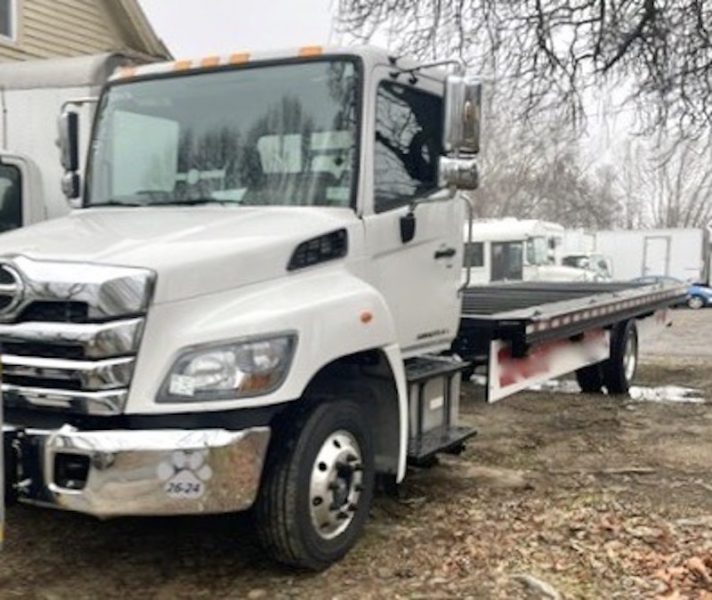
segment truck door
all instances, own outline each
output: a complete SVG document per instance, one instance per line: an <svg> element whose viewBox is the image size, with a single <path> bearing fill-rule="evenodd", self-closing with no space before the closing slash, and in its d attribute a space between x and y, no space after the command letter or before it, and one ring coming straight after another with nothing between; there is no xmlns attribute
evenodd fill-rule
<svg viewBox="0 0 712 600"><path fill-rule="evenodd" d="M670 238L666 236L645 236L644 243L643 276L652 275L652 276L661 275L668 275L669 271L670 253Z"/></svg>
<svg viewBox="0 0 712 600"><path fill-rule="evenodd" d="M16 229L22 226L23 208L23 174L19 164L7 157L0 157L0 233Z"/></svg>
<svg viewBox="0 0 712 600"><path fill-rule="evenodd" d="M448 198L447 192L438 188L438 159L442 152L442 84L419 77L416 85L410 84L405 74L395 81L388 70L384 69L374 94L373 134L370 173L373 184L364 203L364 222L373 283L385 297L395 319L398 341L405 355L449 347L459 325L460 299L458 292L463 256L464 201L460 198ZM401 225L413 202L428 199L414 207L415 230L412 239L403 236Z"/></svg>

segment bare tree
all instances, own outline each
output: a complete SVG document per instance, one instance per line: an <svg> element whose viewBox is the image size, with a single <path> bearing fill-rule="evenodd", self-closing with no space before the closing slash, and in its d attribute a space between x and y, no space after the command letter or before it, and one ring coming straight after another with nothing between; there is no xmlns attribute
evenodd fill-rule
<svg viewBox="0 0 712 600"><path fill-rule="evenodd" d="M653 138L627 140L617 166L617 188L623 210L621 224L629 228L644 227L681 228L702 227L712 220L712 145L706 140L671 140L662 135Z"/></svg>
<svg viewBox="0 0 712 600"><path fill-rule="evenodd" d="M660 158L654 155L648 165L645 182L652 193L652 225L658 227L700 227L712 220L712 153L698 142L688 140L677 144L674 154Z"/></svg>
<svg viewBox="0 0 712 600"><path fill-rule="evenodd" d="M494 217L516 216L522 218L537 218L555 221L571 227L609 227L615 224L618 216L620 199L617 193L615 172L607 166L585 166L579 152L579 141L568 126L560 121L532 123L511 122L497 114L488 123L481 160L482 170L481 188L474 195L479 216Z"/></svg>
<svg viewBox="0 0 712 600"><path fill-rule="evenodd" d="M375 33L397 32L393 41L397 52L408 52L423 57L458 57L488 77L496 77L501 85L507 85L507 94L521 99L524 113L563 104L574 122L582 117L582 98L587 89L625 81L632 87L628 101L643 113L646 129L651 130L673 123L688 137L697 137L712 125L712 1L702 0L339 0L339 17L342 30L361 40L371 40Z"/></svg>

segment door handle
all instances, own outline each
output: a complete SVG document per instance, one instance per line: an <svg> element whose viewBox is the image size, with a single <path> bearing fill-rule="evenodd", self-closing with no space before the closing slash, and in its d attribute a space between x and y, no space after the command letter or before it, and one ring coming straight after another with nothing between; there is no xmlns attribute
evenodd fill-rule
<svg viewBox="0 0 712 600"><path fill-rule="evenodd" d="M456 249L450 247L448 248L444 248L440 249L435 252L434 257L436 260L454 257L456 253Z"/></svg>

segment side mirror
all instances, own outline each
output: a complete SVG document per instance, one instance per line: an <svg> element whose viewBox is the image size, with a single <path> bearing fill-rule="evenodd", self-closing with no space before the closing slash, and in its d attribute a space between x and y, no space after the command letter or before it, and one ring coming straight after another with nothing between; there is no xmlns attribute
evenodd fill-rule
<svg viewBox="0 0 712 600"><path fill-rule="evenodd" d="M479 172L476 160L473 158L453 158L442 156L439 160L439 178L441 187L453 187L463 190L472 190L477 189L479 182Z"/></svg>
<svg viewBox="0 0 712 600"><path fill-rule="evenodd" d="M80 186L80 177L78 173L68 171L62 178L61 185L62 191L66 198L70 201L70 205L74 208L78 208L79 206L74 200L78 199L81 193Z"/></svg>
<svg viewBox="0 0 712 600"><path fill-rule="evenodd" d="M59 117L59 144L61 156L61 163L65 171L75 172L79 170L79 117L78 113L70 111L66 111Z"/></svg>
<svg viewBox="0 0 712 600"><path fill-rule="evenodd" d="M64 111L59 119L59 138L58 142L60 150L61 163L65 171L61 184L63 193L68 200L78 199L80 195L80 177L78 173L80 167L79 160L79 117L78 113L71 111Z"/></svg>
<svg viewBox="0 0 712 600"><path fill-rule="evenodd" d="M468 79L461 75L449 74L445 82L445 109L443 135L443 146L447 154L456 153L475 154L480 151L481 104L482 88L481 83Z"/></svg>

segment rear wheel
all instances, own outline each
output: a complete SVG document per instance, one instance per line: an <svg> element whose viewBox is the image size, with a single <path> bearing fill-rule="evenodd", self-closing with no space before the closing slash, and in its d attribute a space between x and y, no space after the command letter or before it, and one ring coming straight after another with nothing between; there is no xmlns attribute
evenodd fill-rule
<svg viewBox="0 0 712 600"><path fill-rule="evenodd" d="M611 333L611 341L610 358L603 363L603 382L609 394L627 394L637 371L638 361L638 336L635 322L631 320L614 327Z"/></svg>
<svg viewBox="0 0 712 600"><path fill-rule="evenodd" d="M691 296L687 301L687 306L691 309L697 310L702 308L705 303L701 297L697 296Z"/></svg>
<svg viewBox="0 0 712 600"><path fill-rule="evenodd" d="M374 480L374 463L372 439L366 419L358 404L349 400L323 402L274 432L263 483L256 505L258 535L267 551L279 562L312 570L322 570L343 557L355 544L367 519L373 494Z"/></svg>
<svg viewBox="0 0 712 600"><path fill-rule="evenodd" d="M577 382L582 392L594 394L595 393L601 393L603 386L603 376L601 362L578 369L575 373Z"/></svg>

